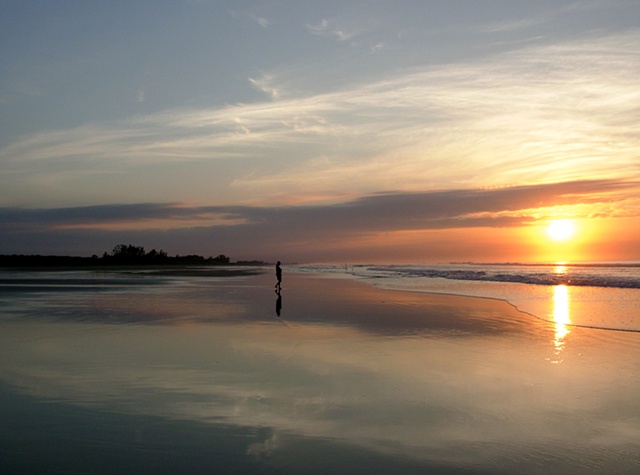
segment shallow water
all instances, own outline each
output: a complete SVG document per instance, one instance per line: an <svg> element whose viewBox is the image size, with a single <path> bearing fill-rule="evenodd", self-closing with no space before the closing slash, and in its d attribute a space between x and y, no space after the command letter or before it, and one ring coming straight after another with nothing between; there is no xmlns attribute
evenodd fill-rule
<svg viewBox="0 0 640 475"><path fill-rule="evenodd" d="M568 325L627 331L640 331L640 265L636 262L626 264L552 265L451 264L447 265L381 266L359 266L348 268L337 266L301 266L302 271L309 270L335 275L350 276L364 280L380 288L481 297L507 301L522 311L544 320Z"/></svg>
<svg viewBox="0 0 640 475"><path fill-rule="evenodd" d="M4 473L334 473L638 473L640 462L640 339L638 334L594 330L544 322L521 313L503 302L375 289L359 282L286 274L279 304L272 276L222 278L79 273L64 285L49 286L50 280L71 277L30 274L30 288L4 286L0 292L0 466Z"/></svg>

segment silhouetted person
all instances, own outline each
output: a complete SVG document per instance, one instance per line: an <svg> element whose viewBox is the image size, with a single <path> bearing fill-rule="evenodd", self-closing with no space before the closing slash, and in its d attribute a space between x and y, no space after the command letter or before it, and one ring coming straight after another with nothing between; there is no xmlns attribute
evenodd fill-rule
<svg viewBox="0 0 640 475"><path fill-rule="evenodd" d="M282 274L281 263L279 260L276 265L276 274L277 282L275 286L278 292L281 288Z"/></svg>
<svg viewBox="0 0 640 475"><path fill-rule="evenodd" d="M276 302L276 313L278 317L281 315L282 303L282 297L280 292L279 290L279 288L276 292L278 296Z"/></svg>

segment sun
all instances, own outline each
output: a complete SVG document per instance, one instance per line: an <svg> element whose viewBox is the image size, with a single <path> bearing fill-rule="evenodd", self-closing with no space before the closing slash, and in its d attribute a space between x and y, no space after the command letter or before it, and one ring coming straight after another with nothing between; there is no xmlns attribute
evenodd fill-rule
<svg viewBox="0 0 640 475"><path fill-rule="evenodd" d="M547 228L547 232L550 237L554 240L559 241L565 241L571 238L575 232L575 228L573 224L570 220L557 220L549 222Z"/></svg>

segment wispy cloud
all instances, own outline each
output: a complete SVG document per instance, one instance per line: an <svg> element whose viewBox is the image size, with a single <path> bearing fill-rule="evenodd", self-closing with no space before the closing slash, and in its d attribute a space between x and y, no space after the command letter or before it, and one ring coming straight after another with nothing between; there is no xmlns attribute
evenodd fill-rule
<svg viewBox="0 0 640 475"><path fill-rule="evenodd" d="M340 41L345 41L350 40L357 36L360 32L357 30L349 30L342 28L336 26L332 20L322 19L318 24L307 24L306 27L311 34L321 36L332 36L336 38Z"/></svg>
<svg viewBox="0 0 640 475"><path fill-rule="evenodd" d="M207 163L218 160L244 160L233 180L211 185L242 188L253 198L269 198L285 187L291 197L312 194L432 189L442 182L465 187L574 180L586 175L604 178L639 176L640 140L634 129L640 120L638 78L640 74L640 56L637 52L640 32L635 32L551 46L532 47L488 58L480 62L447 65L393 75L385 79L357 84L343 89L305 95L298 91L314 88L312 83L298 83L294 95L287 78L276 70L251 80L252 85L269 95L270 101L211 108L171 110L111 124L96 124L32 135L0 150L0 165L4 182L26 174L33 176L64 170L70 174L91 169L107 178L115 170L164 164ZM311 81L311 74L301 75Z"/></svg>
<svg viewBox="0 0 640 475"><path fill-rule="evenodd" d="M614 7L636 6L637 5L634 0L582 0L578 1L574 1L562 9L570 12L573 11L588 11L610 9Z"/></svg>
<svg viewBox="0 0 640 475"><path fill-rule="evenodd" d="M261 17L257 17L256 20L257 23L264 28L265 28L271 25L271 23L267 18Z"/></svg>
<svg viewBox="0 0 640 475"><path fill-rule="evenodd" d="M264 28L268 28L273 23L266 17L258 14L250 10L231 10L230 13L235 18L243 18L250 21L255 23Z"/></svg>
<svg viewBox="0 0 640 475"><path fill-rule="evenodd" d="M256 78L249 78L249 82L257 89L268 95L270 97L275 100L280 98L281 94L278 87L274 83L274 76L266 74L260 77Z"/></svg>
<svg viewBox="0 0 640 475"><path fill-rule="evenodd" d="M527 30L535 26L545 23L548 20L544 18L522 18L520 19L515 19L482 26L478 31L481 33L502 33L519 31L523 30Z"/></svg>
<svg viewBox="0 0 640 475"><path fill-rule="evenodd" d="M310 24L306 25L307 29L313 34L317 34L318 35L323 34L327 31L329 27L329 23L327 19L323 19L322 21L317 24L313 24L313 25Z"/></svg>

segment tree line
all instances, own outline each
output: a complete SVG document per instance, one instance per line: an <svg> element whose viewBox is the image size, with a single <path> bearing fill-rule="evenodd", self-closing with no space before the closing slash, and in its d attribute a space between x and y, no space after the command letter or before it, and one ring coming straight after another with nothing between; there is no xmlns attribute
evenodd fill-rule
<svg viewBox="0 0 640 475"><path fill-rule="evenodd" d="M24 255L0 255L0 267L37 267L60 266L97 266L110 265L114 266L131 265L230 265L232 260L224 254L206 258L199 255L182 255L169 256L165 251L153 249L147 252L143 246L136 246L129 244L117 244L110 253L106 252L100 257L96 255L89 257L60 256ZM261 261L242 261L234 263L241 265L256 265L267 264Z"/></svg>
<svg viewBox="0 0 640 475"><path fill-rule="evenodd" d="M203 256L195 255L188 255L182 256L178 255L171 257L163 250L157 251L154 249L146 253L144 247L124 244L118 244L114 248L110 255L105 252L101 258L104 262L117 265L128 264L140 265L149 264L193 264L222 265L230 263L230 258L222 254L215 257L204 258Z"/></svg>

